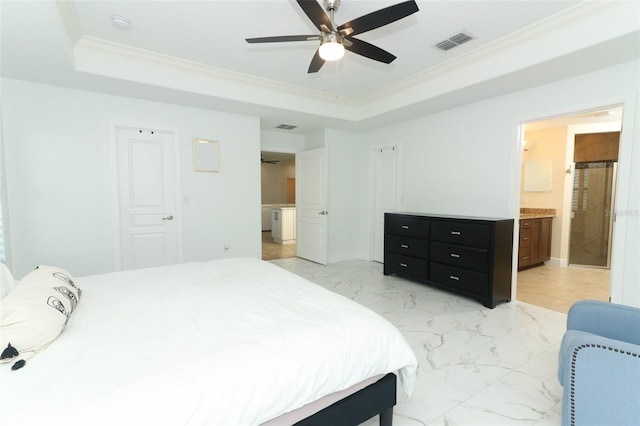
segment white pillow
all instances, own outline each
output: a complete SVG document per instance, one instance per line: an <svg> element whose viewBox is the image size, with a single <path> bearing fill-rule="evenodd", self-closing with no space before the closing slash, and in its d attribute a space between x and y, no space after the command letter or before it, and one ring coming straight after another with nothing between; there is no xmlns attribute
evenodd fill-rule
<svg viewBox="0 0 640 426"><path fill-rule="evenodd" d="M74 283L70 274L63 269L47 266L40 266L35 270L28 273L8 295L0 301L0 362L17 362L12 369L20 368L26 360L38 352L44 349L55 340L65 327L79 300L81 292Z"/></svg>
<svg viewBox="0 0 640 426"><path fill-rule="evenodd" d="M9 269L4 263L0 263L0 299L3 299L15 286L15 281Z"/></svg>

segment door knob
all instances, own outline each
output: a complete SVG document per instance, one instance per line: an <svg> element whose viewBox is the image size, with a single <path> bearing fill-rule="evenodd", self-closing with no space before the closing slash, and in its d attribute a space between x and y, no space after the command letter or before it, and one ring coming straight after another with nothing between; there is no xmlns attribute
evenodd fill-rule
<svg viewBox="0 0 640 426"><path fill-rule="evenodd" d="M162 218L163 222L165 220L173 220L173 216L171 215L167 216Z"/></svg>

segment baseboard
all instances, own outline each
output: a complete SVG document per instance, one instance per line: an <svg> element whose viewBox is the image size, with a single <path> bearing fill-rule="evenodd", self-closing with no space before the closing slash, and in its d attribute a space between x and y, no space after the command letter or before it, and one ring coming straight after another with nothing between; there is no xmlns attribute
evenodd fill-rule
<svg viewBox="0 0 640 426"><path fill-rule="evenodd" d="M371 260L366 258L369 257L361 253L340 253L336 254L328 254L328 263L334 263L346 261L357 260L362 260L369 261Z"/></svg>
<svg viewBox="0 0 640 426"><path fill-rule="evenodd" d="M568 267L568 263L567 259L558 258L554 258L552 257L551 259L547 261L547 264L551 266L560 267L564 267L564 268Z"/></svg>

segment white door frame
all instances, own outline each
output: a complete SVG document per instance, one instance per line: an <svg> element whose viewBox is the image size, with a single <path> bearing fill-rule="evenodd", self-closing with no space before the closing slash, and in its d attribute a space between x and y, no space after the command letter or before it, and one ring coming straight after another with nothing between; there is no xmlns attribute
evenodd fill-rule
<svg viewBox="0 0 640 426"><path fill-rule="evenodd" d="M174 186L175 209L177 221L176 225L176 229L178 256L178 261L183 263L182 194L181 175L182 169L181 165L180 144L179 132L176 128L118 121L109 121L109 128L110 154L110 165L112 196L113 242L114 270L118 271L122 270L122 249L120 211L118 175L117 134L117 129L138 129L151 130L170 133L173 135L173 155L175 175Z"/></svg>
<svg viewBox="0 0 640 426"><path fill-rule="evenodd" d="M394 194L395 200L394 207L394 211L398 211L398 203L399 173L400 151L399 144L395 142L371 146L369 150L369 202L368 200L369 208L369 240L368 261L375 261L375 234L376 220L375 215L376 189L376 183L377 179L376 174L376 152L385 148L394 148L396 154L395 187Z"/></svg>

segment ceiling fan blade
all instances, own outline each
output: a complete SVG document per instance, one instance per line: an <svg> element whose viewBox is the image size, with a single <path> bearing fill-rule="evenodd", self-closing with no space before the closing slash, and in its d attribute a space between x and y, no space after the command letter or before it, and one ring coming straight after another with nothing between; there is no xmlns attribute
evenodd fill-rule
<svg viewBox="0 0 640 426"><path fill-rule="evenodd" d="M260 43L283 42L303 41L314 40L319 40L321 36L317 35L291 35L289 36L274 36L268 37L248 38L244 40L249 43Z"/></svg>
<svg viewBox="0 0 640 426"><path fill-rule="evenodd" d="M348 50L352 52L374 60L388 64L395 60L396 56L376 46L364 41L354 38L348 38L352 43L351 47L344 44L346 50Z"/></svg>
<svg viewBox="0 0 640 426"><path fill-rule="evenodd" d="M419 10L417 5L414 0L407 1L384 8L360 17L339 26L336 30L340 31L349 29L353 30L348 34L344 34L351 36L363 33L388 24L411 15Z"/></svg>
<svg viewBox="0 0 640 426"><path fill-rule="evenodd" d="M323 25L332 30L333 29L333 25L331 21L323 9L320 5L316 0L297 0L297 2L302 9L315 26L322 32L323 31L322 27Z"/></svg>
<svg viewBox="0 0 640 426"><path fill-rule="evenodd" d="M319 54L319 49L317 49L308 69L308 73L315 73L319 71L324 64L325 63L324 59L321 58Z"/></svg>

